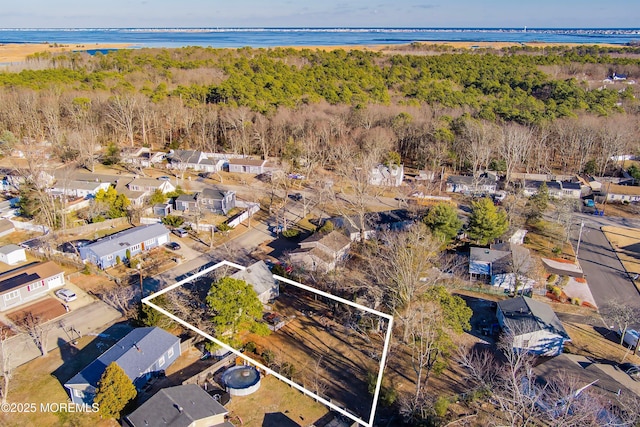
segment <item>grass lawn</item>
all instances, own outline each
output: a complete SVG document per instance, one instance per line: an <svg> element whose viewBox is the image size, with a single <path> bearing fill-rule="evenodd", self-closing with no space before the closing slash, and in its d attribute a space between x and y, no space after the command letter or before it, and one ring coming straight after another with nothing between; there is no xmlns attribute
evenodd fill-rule
<svg viewBox="0 0 640 427"><path fill-rule="evenodd" d="M252 427L262 427L267 415L277 413L283 414L299 425L310 425L328 412L326 407L272 376L268 376L262 379L260 390L248 396L233 396L227 408L230 412L231 421L235 426Z"/></svg>
<svg viewBox="0 0 640 427"><path fill-rule="evenodd" d="M131 329L120 325L115 325L108 330L109 338L89 336L81 337L76 347L64 346L51 352L45 357L38 358L14 370L7 402L27 404L35 403L37 412L29 413L0 413L0 425L9 427L48 426L101 427L114 426L118 425L115 420L102 420L98 414L92 413L57 411L59 412L44 412L40 410L40 404L62 404L70 401L67 391L62 385Z"/></svg>
<svg viewBox="0 0 640 427"><path fill-rule="evenodd" d="M552 258L559 258L572 260L575 255L572 245L564 239L565 231L560 224L543 220L541 220L535 224L528 227L528 232L525 238L525 246L534 251L541 257Z"/></svg>

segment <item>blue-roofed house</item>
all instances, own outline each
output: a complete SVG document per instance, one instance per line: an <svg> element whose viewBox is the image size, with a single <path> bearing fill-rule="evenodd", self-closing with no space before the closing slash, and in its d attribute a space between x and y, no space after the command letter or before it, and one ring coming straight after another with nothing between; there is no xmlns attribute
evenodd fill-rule
<svg viewBox="0 0 640 427"><path fill-rule="evenodd" d="M144 327L133 330L72 378L64 385L69 391L73 404L92 404L99 381L107 366L114 361L121 368L131 380L137 389L141 389L153 376L163 371L175 361L181 354L179 338L158 327Z"/></svg>
<svg viewBox="0 0 640 427"><path fill-rule="evenodd" d="M103 238L95 242L79 248L80 256L83 261L87 261L103 269L111 267L116 264L118 259L124 261L127 257L127 250L132 257L147 250L163 245L168 242L170 232L163 224L151 224L132 228Z"/></svg>

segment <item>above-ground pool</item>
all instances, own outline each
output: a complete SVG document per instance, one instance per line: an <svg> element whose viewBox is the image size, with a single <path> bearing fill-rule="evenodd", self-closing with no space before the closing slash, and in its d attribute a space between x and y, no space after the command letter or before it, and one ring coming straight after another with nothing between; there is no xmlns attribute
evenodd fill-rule
<svg viewBox="0 0 640 427"><path fill-rule="evenodd" d="M222 374L222 380L229 394L233 396L242 396L252 394L260 388L260 374L255 367L251 366L242 365L240 366L235 366L228 369Z"/></svg>

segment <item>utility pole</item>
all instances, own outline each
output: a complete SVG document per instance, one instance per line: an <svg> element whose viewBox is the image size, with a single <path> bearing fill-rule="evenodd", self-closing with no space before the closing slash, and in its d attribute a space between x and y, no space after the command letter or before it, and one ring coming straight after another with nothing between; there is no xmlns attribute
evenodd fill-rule
<svg viewBox="0 0 640 427"><path fill-rule="evenodd" d="M574 263L577 264L578 264L578 254L580 246L582 234L584 226L584 221L581 221L579 235L577 244L576 249Z"/></svg>

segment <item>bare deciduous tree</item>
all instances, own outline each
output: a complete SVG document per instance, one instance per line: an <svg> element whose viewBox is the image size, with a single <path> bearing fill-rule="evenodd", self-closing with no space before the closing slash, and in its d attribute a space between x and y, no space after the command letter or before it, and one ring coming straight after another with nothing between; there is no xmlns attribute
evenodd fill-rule
<svg viewBox="0 0 640 427"><path fill-rule="evenodd" d="M13 369L11 365L11 352L7 341L9 336L9 330L5 327L0 327L0 375L2 378L2 383L0 389L0 393L1 403L3 404L7 402L7 398L9 391L9 387L13 374Z"/></svg>
<svg viewBox="0 0 640 427"><path fill-rule="evenodd" d="M47 322L42 318L28 311L24 316L17 321L16 325L21 332L27 334L40 351L42 356L46 356L48 352L48 335L53 326L51 323Z"/></svg>

